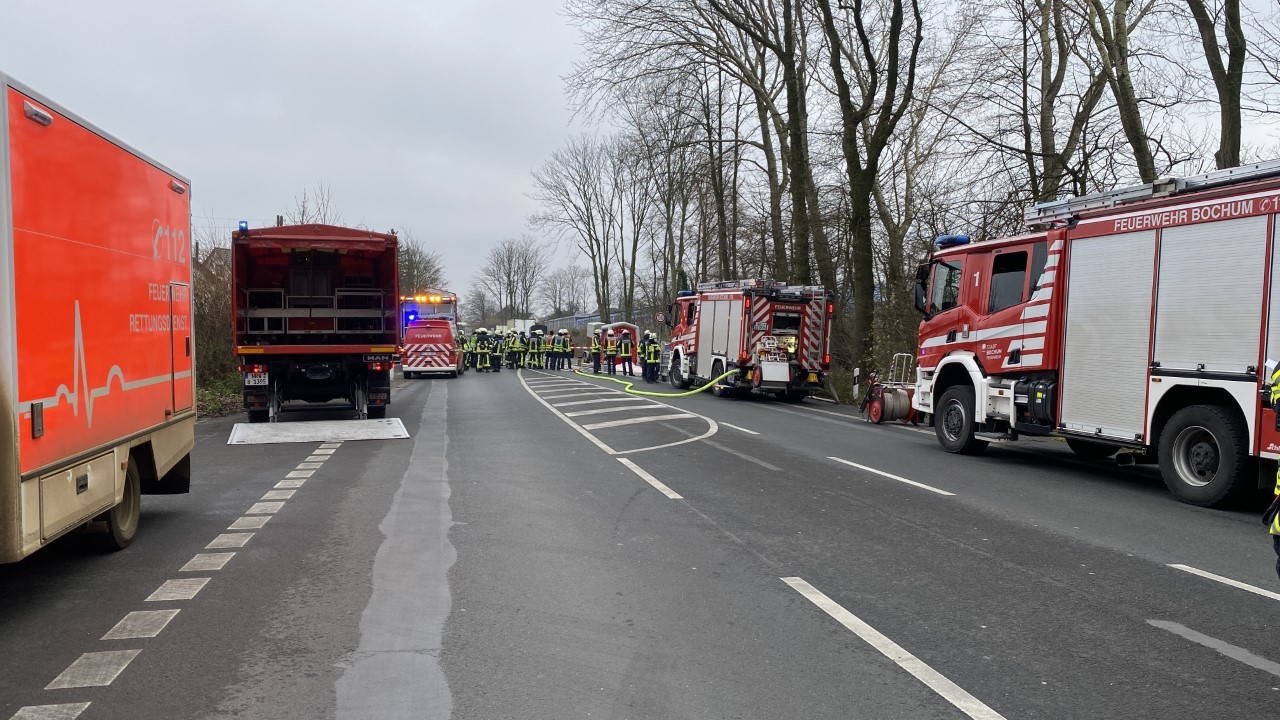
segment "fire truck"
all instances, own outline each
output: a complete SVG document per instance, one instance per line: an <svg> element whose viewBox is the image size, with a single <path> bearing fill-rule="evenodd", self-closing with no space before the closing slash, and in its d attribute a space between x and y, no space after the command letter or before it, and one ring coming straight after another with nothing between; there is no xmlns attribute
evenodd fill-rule
<svg viewBox="0 0 1280 720"><path fill-rule="evenodd" d="M978 453L994 440L1012 440L1024 435L1060 435L1077 454L1097 458L1115 456L1120 464L1157 463L1167 487L1182 501L1203 506L1219 505L1253 493L1272 471L1280 452L1275 411L1264 403L1270 372L1280 354L1280 253L1275 243L1280 220L1280 160L1036 205L1025 212L1029 233L978 243L957 235L938 237L936 251L917 273L916 306L925 316L919 328L919 359L913 406L931 416L940 445L952 453Z"/></svg>
<svg viewBox="0 0 1280 720"><path fill-rule="evenodd" d="M830 338L834 306L831 294L821 286L793 286L771 280L751 279L702 283L693 291L680 291L670 309L672 332L667 369L671 384L678 389L687 389L695 383L705 384L732 370L733 374L717 383L729 394L767 394L796 403L814 391L824 389L830 362Z"/></svg>
<svg viewBox="0 0 1280 720"><path fill-rule="evenodd" d="M0 562L14 562L85 525L104 526L97 538L112 550L127 547L139 529L141 494L187 493L189 489L196 417L191 325L190 185L186 179L29 88L0 74L0 308L0 407Z"/></svg>

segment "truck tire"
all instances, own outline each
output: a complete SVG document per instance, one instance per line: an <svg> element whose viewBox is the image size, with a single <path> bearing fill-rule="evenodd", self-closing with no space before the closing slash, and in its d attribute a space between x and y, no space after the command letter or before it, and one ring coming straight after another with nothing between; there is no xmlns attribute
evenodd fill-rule
<svg viewBox="0 0 1280 720"><path fill-rule="evenodd" d="M976 439L976 425L974 417L975 393L972 387L965 385L955 385L945 391L938 402L934 425L937 438L940 444L949 452L960 454L979 454L987 447L988 442Z"/></svg>
<svg viewBox="0 0 1280 720"><path fill-rule="evenodd" d="M1100 460L1112 457L1118 452L1120 447L1104 443L1072 438L1068 438L1066 441L1067 446L1077 455L1083 458Z"/></svg>
<svg viewBox="0 0 1280 720"><path fill-rule="evenodd" d="M1224 407L1209 405L1195 405L1178 410L1167 422L1160 434L1158 452L1161 474L1167 487L1179 499L1187 503L1204 507L1228 505L1252 493L1255 484L1247 443L1248 432L1243 423Z"/></svg>
<svg viewBox="0 0 1280 720"><path fill-rule="evenodd" d="M369 406L367 409L367 419L383 419L386 415L387 408L384 404L383 406Z"/></svg>
<svg viewBox="0 0 1280 720"><path fill-rule="evenodd" d="M135 461L131 457L126 472L124 492L121 502L105 513L107 531L102 537L102 544L105 549L113 551L125 549L130 545L136 535L139 523L140 513L141 478Z"/></svg>
<svg viewBox="0 0 1280 720"><path fill-rule="evenodd" d="M248 423L263 423L269 421L269 411L266 409L247 410Z"/></svg>
<svg viewBox="0 0 1280 720"><path fill-rule="evenodd" d="M723 361L716 360L713 364L712 369L711 376L715 384L710 391L717 397L729 397L733 392L729 389L722 389L722 381L720 377L725 371Z"/></svg>
<svg viewBox="0 0 1280 720"><path fill-rule="evenodd" d="M684 378L680 370L679 358L673 358L670 369L669 377L671 385L678 390L686 390L690 388L692 384L692 380Z"/></svg>

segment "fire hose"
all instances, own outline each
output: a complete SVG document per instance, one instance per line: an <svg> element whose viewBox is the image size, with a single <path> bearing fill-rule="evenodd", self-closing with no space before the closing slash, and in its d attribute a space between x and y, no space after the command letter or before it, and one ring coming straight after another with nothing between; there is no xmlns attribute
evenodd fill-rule
<svg viewBox="0 0 1280 720"><path fill-rule="evenodd" d="M736 373L737 369L728 371L700 387L692 390L676 393L663 393L633 389L634 382L620 379L606 375L598 375L577 370L573 371L577 374L586 377L612 381L624 385L625 392L630 394L644 396L673 398L690 396L712 388L721 380Z"/></svg>

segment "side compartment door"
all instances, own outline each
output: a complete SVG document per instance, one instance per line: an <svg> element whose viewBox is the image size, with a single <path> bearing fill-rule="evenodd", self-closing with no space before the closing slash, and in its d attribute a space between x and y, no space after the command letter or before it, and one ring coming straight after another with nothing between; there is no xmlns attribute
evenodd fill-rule
<svg viewBox="0 0 1280 720"><path fill-rule="evenodd" d="M1129 441L1142 437L1146 418L1146 395L1151 332L1150 324L1155 255L1155 231L1070 240L1066 293L1064 356L1061 387L1061 425L1065 430Z"/></svg>
<svg viewBox="0 0 1280 720"><path fill-rule="evenodd" d="M191 329L191 297L190 286L184 283L170 282L168 287L169 303L170 367L172 399L171 408L174 414L190 410L194 405L193 341Z"/></svg>

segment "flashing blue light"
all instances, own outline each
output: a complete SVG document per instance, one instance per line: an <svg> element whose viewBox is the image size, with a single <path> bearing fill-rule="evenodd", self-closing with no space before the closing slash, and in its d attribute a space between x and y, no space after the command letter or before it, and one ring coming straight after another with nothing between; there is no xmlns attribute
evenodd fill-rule
<svg viewBox="0 0 1280 720"><path fill-rule="evenodd" d="M247 232L249 228L249 224L248 221L242 220L238 222L238 227L241 232Z"/></svg>
<svg viewBox="0 0 1280 720"><path fill-rule="evenodd" d="M418 316L416 312L410 312L406 314L406 322L412 322L416 320Z"/></svg>
<svg viewBox="0 0 1280 720"><path fill-rule="evenodd" d="M971 239L968 235L944 235L936 237L935 246L940 249L962 245L970 243Z"/></svg>
<svg viewBox="0 0 1280 720"><path fill-rule="evenodd" d="M679 290L677 293L677 297L686 297L691 296L695 293L690 290Z"/></svg>

